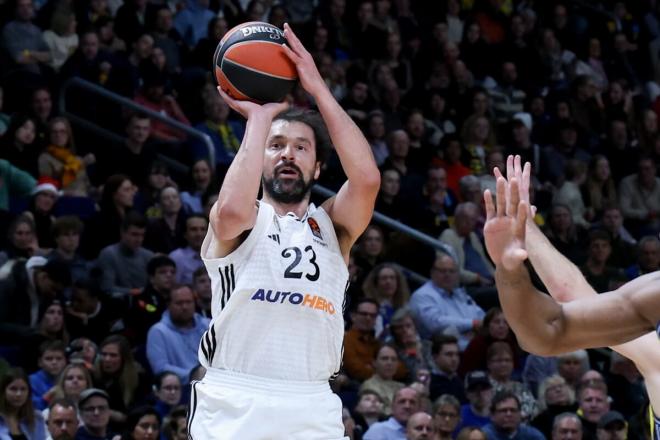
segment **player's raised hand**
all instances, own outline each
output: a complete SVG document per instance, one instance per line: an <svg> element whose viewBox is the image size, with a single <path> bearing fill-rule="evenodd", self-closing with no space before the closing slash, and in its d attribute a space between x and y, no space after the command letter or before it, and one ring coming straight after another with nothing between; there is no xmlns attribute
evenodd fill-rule
<svg viewBox="0 0 660 440"><path fill-rule="evenodd" d="M536 211L536 207L531 204L530 197L531 166L530 162L526 162L523 167L520 155L508 155L506 162L506 175L505 179L506 185L506 191L507 201L510 202L511 200L509 193L510 189L510 182L514 177L518 183L518 193L520 200L525 201L529 209L528 215L527 217L529 221L533 221ZM503 177L501 170L494 168L494 174L496 178Z"/></svg>
<svg viewBox="0 0 660 440"><path fill-rule="evenodd" d="M327 88L326 84L316 66L313 58L293 31L287 22L284 25L284 34L287 40L287 44L282 45L286 54L296 66L300 82L302 86L307 92L313 96L317 96L317 93Z"/></svg>
<svg viewBox="0 0 660 440"><path fill-rule="evenodd" d="M484 196L487 218L484 228L484 236L487 250L496 266L501 266L508 270L517 269L527 258L527 252L525 246L525 224L529 210L527 201L520 200L518 180L514 177L509 182L502 176L498 176L497 181L497 190L496 201L494 205L492 196L489 190L485 191Z"/></svg>
<svg viewBox="0 0 660 440"><path fill-rule="evenodd" d="M220 95L230 108L237 112L247 119L248 119L258 113L262 114L271 119L281 112L287 109L290 106L286 100L280 103L267 103L262 105L250 101L242 100L236 100L223 91L221 87L216 87Z"/></svg>

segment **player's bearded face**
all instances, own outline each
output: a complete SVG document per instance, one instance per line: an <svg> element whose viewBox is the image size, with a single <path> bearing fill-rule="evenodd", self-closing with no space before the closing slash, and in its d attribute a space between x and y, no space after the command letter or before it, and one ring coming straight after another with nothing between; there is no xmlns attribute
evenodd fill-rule
<svg viewBox="0 0 660 440"><path fill-rule="evenodd" d="M313 171L306 179L300 167L292 163L284 163L275 167L272 176L267 177L263 175L262 180L264 189L273 200L285 204L299 203L308 196L314 183Z"/></svg>

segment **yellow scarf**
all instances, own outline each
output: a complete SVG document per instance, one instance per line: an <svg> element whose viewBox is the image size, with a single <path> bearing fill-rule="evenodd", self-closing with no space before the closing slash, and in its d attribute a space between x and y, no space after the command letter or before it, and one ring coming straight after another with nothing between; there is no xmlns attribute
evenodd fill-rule
<svg viewBox="0 0 660 440"><path fill-rule="evenodd" d="M61 178L62 188L66 187L77 179L79 171L82 169L83 165L82 161L76 156L66 147L63 147L52 145L47 148L47 152L58 160L63 163L63 170Z"/></svg>
<svg viewBox="0 0 660 440"><path fill-rule="evenodd" d="M216 124L211 121L207 121L207 126L213 130L219 133L221 139L224 145L226 150L232 152L236 153L240 146L240 142L229 125L227 123L221 124Z"/></svg>

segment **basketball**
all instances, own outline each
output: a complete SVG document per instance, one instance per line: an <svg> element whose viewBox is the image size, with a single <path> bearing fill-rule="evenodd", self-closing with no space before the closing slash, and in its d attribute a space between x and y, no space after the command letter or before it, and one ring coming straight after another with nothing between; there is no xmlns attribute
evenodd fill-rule
<svg viewBox="0 0 660 440"><path fill-rule="evenodd" d="M297 74L296 67L287 56L281 45L286 42L283 31L276 27L264 22L247 22L236 26L227 32L218 45L215 52L213 61L216 80L223 91L233 98L239 100L248 100L258 103L281 102L292 89L297 80Z"/></svg>

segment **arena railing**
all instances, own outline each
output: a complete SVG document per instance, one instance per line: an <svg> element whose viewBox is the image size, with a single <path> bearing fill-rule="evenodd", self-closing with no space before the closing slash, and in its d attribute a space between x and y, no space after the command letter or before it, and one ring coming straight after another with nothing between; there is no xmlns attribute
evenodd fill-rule
<svg viewBox="0 0 660 440"><path fill-rule="evenodd" d="M206 134L194 128L181 123L169 117L142 106L127 98L88 81L77 77L73 77L64 82L61 88L58 105L60 113L82 128L93 131L114 141L122 141L123 137L80 115L78 115L67 110L67 93L70 89L77 88L81 89L120 105L139 112L170 126L184 132L191 137L196 139L202 142L208 151L208 158L211 164L215 164L215 150L214 145L210 137ZM159 157L176 168L180 170L183 165L179 162L165 156Z"/></svg>

